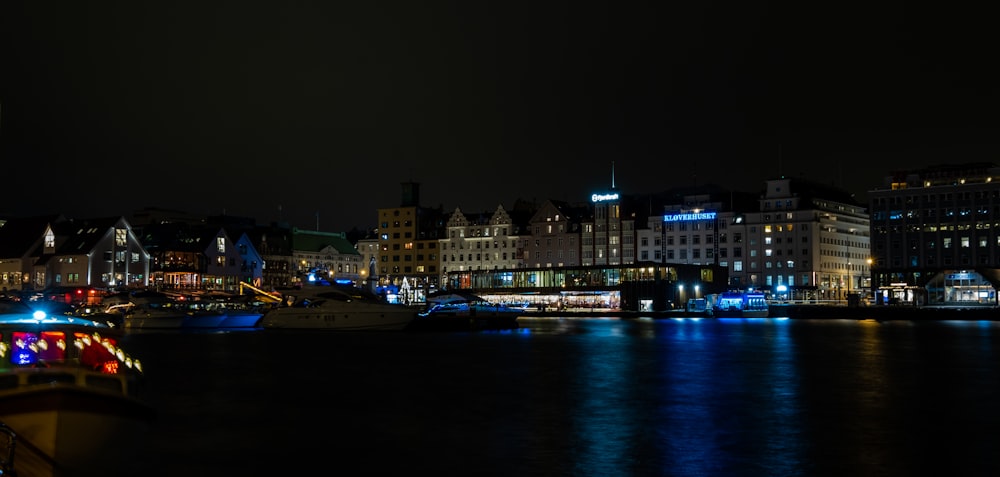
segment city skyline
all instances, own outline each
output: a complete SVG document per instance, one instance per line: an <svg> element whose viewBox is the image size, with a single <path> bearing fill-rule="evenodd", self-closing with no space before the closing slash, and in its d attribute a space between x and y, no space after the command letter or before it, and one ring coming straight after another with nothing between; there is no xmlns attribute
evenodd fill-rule
<svg viewBox="0 0 1000 477"><path fill-rule="evenodd" d="M853 192L861 202L891 171L962 162L994 162L1000 150L999 84L989 67L989 15L946 8L866 6L864 13L802 5L674 5L652 4L534 5L529 14L511 4L414 5L404 1L380 5L304 5L172 3L169 9L147 4L67 4L58 8L18 1L5 4L2 19L6 72L0 99L0 135L5 173L12 178L0 214L124 215L147 206L208 215L236 215L312 228L339 231L376 226L375 210L400 205L400 182L421 183L421 206L479 212L512 206L515 199L580 201L613 183L626 194L652 193L688 184L711 184L751 193L776 177L808 178Z"/></svg>

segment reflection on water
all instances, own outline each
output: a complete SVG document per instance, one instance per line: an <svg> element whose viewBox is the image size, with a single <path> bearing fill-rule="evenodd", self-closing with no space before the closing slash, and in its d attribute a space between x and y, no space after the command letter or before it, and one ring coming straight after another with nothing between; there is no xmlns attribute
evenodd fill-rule
<svg viewBox="0 0 1000 477"><path fill-rule="evenodd" d="M128 336L129 347L146 360L151 391L162 418L150 438L150 454L169 458L167 463L150 469L143 461L129 463L149 475L174 475L183 471L264 475L308 470L317 465L352 474L428 472L437 475L693 476L934 475L997 475L1000 421L996 323L923 323L840 320L722 319L649 320L529 318L515 331L468 333L344 333L286 332L142 334Z"/></svg>

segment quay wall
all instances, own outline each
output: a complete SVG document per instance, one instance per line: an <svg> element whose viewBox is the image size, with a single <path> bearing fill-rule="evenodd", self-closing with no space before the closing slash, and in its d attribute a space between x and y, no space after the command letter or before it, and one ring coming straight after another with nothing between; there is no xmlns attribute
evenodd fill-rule
<svg viewBox="0 0 1000 477"><path fill-rule="evenodd" d="M1000 321L1000 308L992 307L925 307L903 306L858 306L775 304L769 306L769 318L812 319L854 319L863 320L870 319L882 321L893 320L926 321L957 320L982 321ZM606 317L629 318L659 318L710 317L710 314L688 312L684 310L674 310L654 312L648 311L596 310L543 311L537 310L530 310L521 314L522 317Z"/></svg>

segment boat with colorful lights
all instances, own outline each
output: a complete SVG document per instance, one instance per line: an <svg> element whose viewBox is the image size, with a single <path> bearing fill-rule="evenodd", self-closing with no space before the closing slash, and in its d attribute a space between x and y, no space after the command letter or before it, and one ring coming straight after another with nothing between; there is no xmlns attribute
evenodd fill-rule
<svg viewBox="0 0 1000 477"><path fill-rule="evenodd" d="M764 318L768 317L770 312L768 303L765 294L760 292L737 292L732 291L720 293L714 301L712 308L712 316L720 318Z"/></svg>
<svg viewBox="0 0 1000 477"><path fill-rule="evenodd" d="M400 304L389 303L371 292L354 286L333 284L325 286L319 285L308 285L293 293L288 294L282 303L267 310L260 321L263 329L308 329L353 331L376 330L387 331L404 330L416 317L416 309Z"/></svg>
<svg viewBox="0 0 1000 477"><path fill-rule="evenodd" d="M48 316L43 312L33 310L21 301L4 298L0 300L0 421L11 452L2 459L6 467L0 474L26 476L70 476L113 475L118 471L115 467L124 453L137 451L154 417L154 409L140 397L143 379L142 363L120 347L121 330L98 321L63 315Z"/></svg>

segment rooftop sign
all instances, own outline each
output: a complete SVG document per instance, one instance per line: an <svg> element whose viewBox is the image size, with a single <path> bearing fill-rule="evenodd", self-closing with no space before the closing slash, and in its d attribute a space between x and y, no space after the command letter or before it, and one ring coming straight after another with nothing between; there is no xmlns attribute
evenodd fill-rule
<svg viewBox="0 0 1000 477"><path fill-rule="evenodd" d="M692 213L670 214L664 215L663 222L697 221L700 220L716 220L716 212L703 212L701 213Z"/></svg>
<svg viewBox="0 0 1000 477"><path fill-rule="evenodd" d="M597 203L595 202L611 201L619 199L619 193L600 194L592 194L591 201Z"/></svg>

